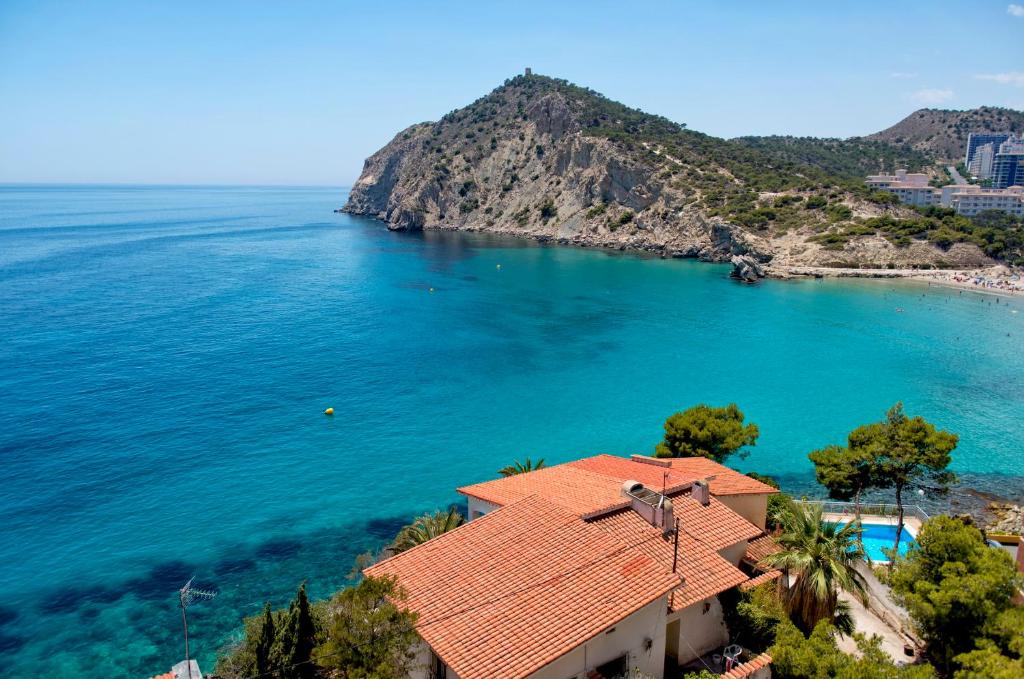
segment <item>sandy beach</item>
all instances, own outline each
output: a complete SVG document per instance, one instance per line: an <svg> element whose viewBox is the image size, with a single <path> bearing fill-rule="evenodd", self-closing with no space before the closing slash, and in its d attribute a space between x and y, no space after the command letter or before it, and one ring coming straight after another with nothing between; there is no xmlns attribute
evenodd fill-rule
<svg viewBox="0 0 1024 679"><path fill-rule="evenodd" d="M814 277L899 278L981 293L1018 297L1024 295L1024 270L1001 265L981 269L943 270L899 269L867 269L791 266L769 266L768 271L769 277L788 278L808 276Z"/></svg>

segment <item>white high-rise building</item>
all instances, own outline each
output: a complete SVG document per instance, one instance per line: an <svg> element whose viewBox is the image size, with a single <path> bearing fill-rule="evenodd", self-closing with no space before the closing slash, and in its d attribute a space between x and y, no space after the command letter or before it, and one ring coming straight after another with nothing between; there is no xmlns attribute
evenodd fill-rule
<svg viewBox="0 0 1024 679"><path fill-rule="evenodd" d="M996 150L993 143L988 143L977 147L974 151L973 157L968 169L971 175L980 179L989 179L992 175L993 162Z"/></svg>

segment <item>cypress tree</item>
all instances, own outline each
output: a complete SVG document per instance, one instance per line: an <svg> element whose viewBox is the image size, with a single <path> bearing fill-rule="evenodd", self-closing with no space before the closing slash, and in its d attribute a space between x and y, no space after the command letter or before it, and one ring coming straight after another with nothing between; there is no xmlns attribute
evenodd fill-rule
<svg viewBox="0 0 1024 679"><path fill-rule="evenodd" d="M269 672L274 665L275 658L272 657L276 639L276 633L272 611L269 601L264 607L262 624L254 644L255 663L257 675Z"/></svg>
<svg viewBox="0 0 1024 679"><path fill-rule="evenodd" d="M313 649L316 645L316 630L305 588L305 583L301 584L295 598L291 603L281 631L281 664L286 668L283 672L284 676L293 679L309 679L315 675L315 666L311 661Z"/></svg>

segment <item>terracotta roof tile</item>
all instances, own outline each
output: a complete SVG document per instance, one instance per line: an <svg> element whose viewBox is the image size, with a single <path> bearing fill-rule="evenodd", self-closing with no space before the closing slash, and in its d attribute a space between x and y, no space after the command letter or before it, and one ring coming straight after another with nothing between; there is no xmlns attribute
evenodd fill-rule
<svg viewBox="0 0 1024 679"><path fill-rule="evenodd" d="M692 498L688 493L672 495L674 516L679 520L682 529L692 534L706 546L712 550L717 551L745 540L751 539L763 534L762 530L713 497L708 505L704 506Z"/></svg>
<svg viewBox="0 0 1024 679"><path fill-rule="evenodd" d="M709 482L711 493L715 495L764 494L773 494L779 491L770 486L706 458L696 457L689 458L671 458L672 470L696 478L716 477Z"/></svg>
<svg viewBox="0 0 1024 679"><path fill-rule="evenodd" d="M712 494L721 495L773 493L777 490L706 458L685 458L663 459L635 456L628 458L610 455L598 455L563 464L459 488L457 492L499 505L505 505L531 495L540 495L583 516L589 516L625 505L621 492L621 483L627 480L635 480L658 492L664 488L669 495L689 487L696 480L713 476L709 483Z"/></svg>
<svg viewBox="0 0 1024 679"><path fill-rule="evenodd" d="M616 535L581 520L576 512L545 498L533 496L520 500L366 570L367 575L393 574L408 593L408 606L421 615L416 629L439 657L463 679L482 679L486 677L521 677L530 674L678 586L680 579L653 556L647 543L661 538L647 531Z"/></svg>
<svg viewBox="0 0 1024 679"><path fill-rule="evenodd" d="M500 505L506 505L532 495L537 495L574 512L579 516L606 507L621 504L623 500L620 490L621 483L610 482L610 478L564 464L460 488L457 492Z"/></svg>
<svg viewBox="0 0 1024 679"><path fill-rule="evenodd" d="M684 529L681 521L677 570L684 580L682 585L674 589L670 599L670 609L675 611L734 587L747 580L747 576L718 554L715 547L710 547L700 539L701 532ZM673 567L674 541L672 537L662 537L662 531L648 523L644 518L630 509L623 509L598 518L590 522L621 540L636 540L637 536L644 535L653 538L643 542L640 548L669 570ZM681 504L689 503L700 504L688 499ZM680 503L674 499L676 506Z"/></svg>
<svg viewBox="0 0 1024 679"><path fill-rule="evenodd" d="M742 679L751 675L758 670L771 664L772 660L771 656L766 653L762 653L751 660L741 664L726 672L720 676L724 679Z"/></svg>
<svg viewBox="0 0 1024 679"><path fill-rule="evenodd" d="M747 591L765 583L770 582L778 578L782 575L782 572L773 569L748 580L739 586L742 591Z"/></svg>
<svg viewBox="0 0 1024 679"><path fill-rule="evenodd" d="M771 554L781 551L781 549L772 537L762 533L761 535L749 541L746 552L744 556L745 560L755 565L759 564L762 559Z"/></svg>

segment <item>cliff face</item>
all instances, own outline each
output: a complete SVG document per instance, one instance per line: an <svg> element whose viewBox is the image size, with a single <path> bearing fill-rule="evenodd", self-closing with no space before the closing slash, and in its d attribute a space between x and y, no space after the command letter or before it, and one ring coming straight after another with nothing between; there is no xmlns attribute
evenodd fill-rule
<svg viewBox="0 0 1024 679"><path fill-rule="evenodd" d="M344 209L348 213L378 217L392 229L444 229L498 232L581 245L644 250L714 261L727 261L735 254L749 254L764 262L822 265L930 261L954 257L956 265L981 265L990 261L971 245L951 254L924 243L924 251L897 248L881 237L872 246L851 249L848 256L811 239L837 221L822 210L800 208L810 196L828 194L851 215L900 214L901 208L879 207L856 199L815 168L772 157L742 145L686 130L684 126L614 103L589 90L543 76L519 76L465 108L452 112L436 123L417 124L399 133L391 142L368 159Z"/></svg>
<svg viewBox="0 0 1024 679"><path fill-rule="evenodd" d="M870 135L865 139L897 144L907 144L918 150L928 153L942 162L957 163L963 160L969 133L1024 132L1024 112L998 107L981 107L976 109L964 110L920 109L886 130Z"/></svg>

